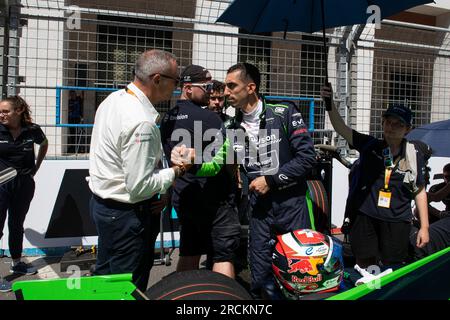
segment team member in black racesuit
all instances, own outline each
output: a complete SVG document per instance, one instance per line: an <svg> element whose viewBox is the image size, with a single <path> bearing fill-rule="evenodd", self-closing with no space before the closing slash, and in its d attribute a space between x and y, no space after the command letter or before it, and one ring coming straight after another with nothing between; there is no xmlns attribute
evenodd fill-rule
<svg viewBox="0 0 450 320"><path fill-rule="evenodd" d="M251 294L256 298L267 296L272 299L280 298L272 272L272 260L273 244L277 235L311 226L305 197L307 188L306 177L316 163L313 143L300 113L294 104L267 104L259 94L260 80L260 73L256 66L246 63L238 63L227 70L225 94L228 103L236 109L236 117L226 122L225 127L234 129L236 134L245 129L245 141L230 141L235 151L244 156L240 164L249 182L249 261L251 273Z"/></svg>
<svg viewBox="0 0 450 320"><path fill-rule="evenodd" d="M10 167L15 168L18 174L14 179L0 186L0 239L3 235L2 232L7 214L8 216L9 237L8 241L12 259L13 260L10 272L21 274L33 274L37 272L36 268L27 265L21 261L23 236L23 229L24 221L34 194L35 187L34 176L38 170L46 154L48 147L48 143L45 135L39 126L33 123L31 118L29 105L20 96L13 96L5 99L0 102L0 171ZM35 157L34 144L40 145L37 160Z"/></svg>

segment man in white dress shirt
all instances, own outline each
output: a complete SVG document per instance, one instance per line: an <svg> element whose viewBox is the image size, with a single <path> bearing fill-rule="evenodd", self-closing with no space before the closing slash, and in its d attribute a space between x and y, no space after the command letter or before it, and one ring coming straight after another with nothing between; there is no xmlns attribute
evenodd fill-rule
<svg viewBox="0 0 450 320"><path fill-rule="evenodd" d="M110 94L100 105L96 113L90 151L90 172L89 186L93 194L90 204L90 211L98 233L98 255L94 275L133 273L133 281L141 291L145 291L153 261L154 243L156 238L155 231L159 225L159 215L150 214L150 207L159 194L163 194L172 184L175 178L183 174L186 168L175 160L172 168L158 169L162 154L160 133L156 123L159 115L153 105L157 103L169 100L179 81L176 57L170 53L158 50L148 50L141 54L136 61L134 81L124 89Z"/></svg>

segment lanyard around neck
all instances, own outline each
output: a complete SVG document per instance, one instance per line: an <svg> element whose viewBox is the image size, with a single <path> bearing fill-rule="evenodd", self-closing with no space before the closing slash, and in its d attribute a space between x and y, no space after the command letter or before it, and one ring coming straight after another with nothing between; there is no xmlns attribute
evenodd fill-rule
<svg viewBox="0 0 450 320"><path fill-rule="evenodd" d="M136 97L137 98L136 94L130 89L129 90L128 85L125 90L127 93L131 95Z"/></svg>
<svg viewBox="0 0 450 320"><path fill-rule="evenodd" d="M389 183L392 173L393 170L397 165L400 160L401 157L399 155L395 161L394 161L392 166L385 166L385 173L384 184L384 188L385 190L389 190L388 187L389 187Z"/></svg>

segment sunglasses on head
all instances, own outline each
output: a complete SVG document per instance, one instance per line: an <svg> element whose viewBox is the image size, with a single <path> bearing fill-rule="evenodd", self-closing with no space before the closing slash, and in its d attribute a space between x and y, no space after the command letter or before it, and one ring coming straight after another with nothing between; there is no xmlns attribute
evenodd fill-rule
<svg viewBox="0 0 450 320"><path fill-rule="evenodd" d="M197 87L201 87L203 90L207 92L212 91L213 87L213 83L191 83L191 86Z"/></svg>

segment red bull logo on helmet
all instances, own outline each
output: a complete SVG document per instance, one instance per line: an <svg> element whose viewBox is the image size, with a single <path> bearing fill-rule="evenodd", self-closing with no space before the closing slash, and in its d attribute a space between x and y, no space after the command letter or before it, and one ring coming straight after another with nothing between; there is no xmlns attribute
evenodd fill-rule
<svg viewBox="0 0 450 320"><path fill-rule="evenodd" d="M292 275L291 281L294 283L304 284L308 284L320 282L322 281L322 275L318 273L317 277L312 276L308 276L301 278L298 277L294 275L293 277Z"/></svg>
<svg viewBox="0 0 450 320"><path fill-rule="evenodd" d="M301 259L296 261L292 259L288 259L288 264L289 262L288 269L288 273L294 273L299 272L303 274L317 275L319 273L317 268L317 264L323 264L324 261L323 258L314 258L310 257L312 258Z"/></svg>

